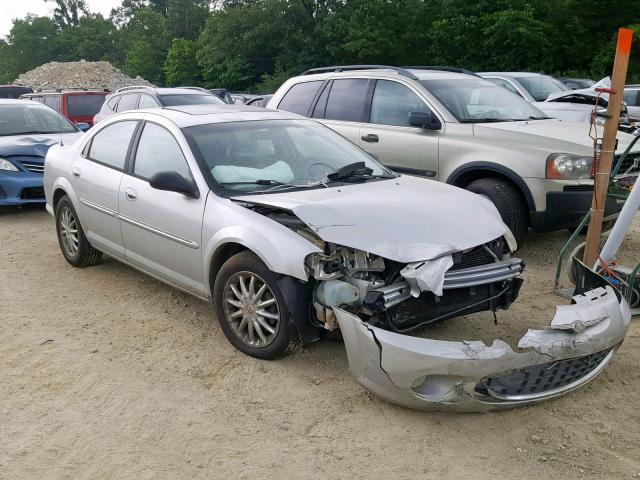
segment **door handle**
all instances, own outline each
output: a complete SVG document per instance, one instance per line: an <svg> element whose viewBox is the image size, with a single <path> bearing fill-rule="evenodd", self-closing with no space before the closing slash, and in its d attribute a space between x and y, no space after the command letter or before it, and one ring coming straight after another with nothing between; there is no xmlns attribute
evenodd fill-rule
<svg viewBox="0 0 640 480"><path fill-rule="evenodd" d="M137 198L137 193L135 190L128 188L125 191L125 195L128 200L131 201L135 201Z"/></svg>
<svg viewBox="0 0 640 480"><path fill-rule="evenodd" d="M367 135L360 136L362 140L369 143L376 143L380 140L379 139L378 135L374 134L367 134Z"/></svg>
<svg viewBox="0 0 640 480"><path fill-rule="evenodd" d="M75 168L72 168L72 173L73 177L78 178L81 176L80 168L79 170L77 167L73 167Z"/></svg>

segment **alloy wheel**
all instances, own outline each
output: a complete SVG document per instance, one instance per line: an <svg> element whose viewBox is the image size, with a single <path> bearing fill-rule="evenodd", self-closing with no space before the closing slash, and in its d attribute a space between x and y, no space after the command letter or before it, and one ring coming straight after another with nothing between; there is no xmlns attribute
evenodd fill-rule
<svg viewBox="0 0 640 480"><path fill-rule="evenodd" d="M63 247L68 255L72 257L75 257L77 253L79 244L77 220L70 208L65 207L61 212L60 217L60 233Z"/></svg>

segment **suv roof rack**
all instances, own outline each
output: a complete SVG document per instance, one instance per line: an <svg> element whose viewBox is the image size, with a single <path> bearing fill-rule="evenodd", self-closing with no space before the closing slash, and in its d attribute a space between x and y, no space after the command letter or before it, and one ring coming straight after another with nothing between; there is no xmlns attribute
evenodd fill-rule
<svg viewBox="0 0 640 480"><path fill-rule="evenodd" d="M440 71L444 71L448 72L459 73L480 77L477 73L467 69L457 67L445 66L404 66L401 68L408 69L421 70Z"/></svg>
<svg viewBox="0 0 640 480"><path fill-rule="evenodd" d="M56 93L77 92L85 92L83 91L92 92L110 92L110 90L103 88L97 88L75 87L61 87L63 88L47 89L37 90L31 93L45 94L43 93Z"/></svg>
<svg viewBox="0 0 640 480"><path fill-rule="evenodd" d="M186 89L200 91L208 93L212 93L210 91L205 88L196 86L184 86L180 87L176 87Z"/></svg>
<svg viewBox="0 0 640 480"><path fill-rule="evenodd" d="M413 74L404 68L384 65L343 65L341 66L333 66L314 68L305 71L300 75L309 75L313 74L339 72L359 70L391 70L396 72L400 75L407 77L413 80L419 79Z"/></svg>
<svg viewBox="0 0 640 480"><path fill-rule="evenodd" d="M114 93L119 93L125 91L139 89L143 89L154 90L154 88L149 86L139 85L131 85L133 86L128 86L122 87L117 89Z"/></svg>

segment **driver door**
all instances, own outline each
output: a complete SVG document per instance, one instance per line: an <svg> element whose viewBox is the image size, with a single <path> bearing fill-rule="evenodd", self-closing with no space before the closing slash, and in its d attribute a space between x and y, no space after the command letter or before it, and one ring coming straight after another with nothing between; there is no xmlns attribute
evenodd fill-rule
<svg viewBox="0 0 640 480"><path fill-rule="evenodd" d="M146 121L134 148L133 164L123 177L120 187L119 198L121 227L127 261L149 273L205 298L208 292L204 285L204 274L202 264L201 230L207 192L201 191L198 198L192 198L180 193L159 190L151 187L148 181L158 172L175 171L185 178L195 181L179 143L169 130L155 123Z"/></svg>

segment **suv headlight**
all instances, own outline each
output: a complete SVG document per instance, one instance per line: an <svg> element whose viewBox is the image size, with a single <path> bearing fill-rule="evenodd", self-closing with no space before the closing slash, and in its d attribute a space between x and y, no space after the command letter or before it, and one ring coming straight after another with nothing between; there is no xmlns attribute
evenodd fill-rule
<svg viewBox="0 0 640 480"><path fill-rule="evenodd" d="M546 178L553 179L581 179L592 178L592 170L593 158L589 156L581 156L565 153L553 153L547 158L546 165Z"/></svg>
<svg viewBox="0 0 640 480"><path fill-rule="evenodd" d="M19 171L15 165L9 161L3 158L0 158L0 169L1 171L5 171L18 172Z"/></svg>

